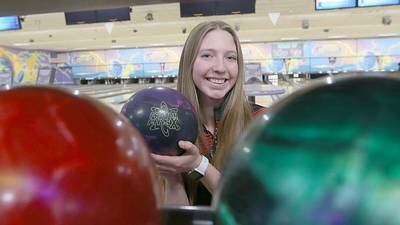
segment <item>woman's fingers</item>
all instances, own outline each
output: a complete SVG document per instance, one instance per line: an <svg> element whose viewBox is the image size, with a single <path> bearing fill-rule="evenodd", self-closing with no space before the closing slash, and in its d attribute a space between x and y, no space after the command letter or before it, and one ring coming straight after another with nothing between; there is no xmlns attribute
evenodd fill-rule
<svg viewBox="0 0 400 225"><path fill-rule="evenodd" d="M180 160L176 157L180 157L178 156L168 156L153 154L151 154L152 157L154 161L158 164L166 166L172 166L176 165L176 163Z"/></svg>
<svg viewBox="0 0 400 225"><path fill-rule="evenodd" d="M200 164L202 157L199 150L196 145L188 141L179 141L179 143L178 143L180 147L185 149L186 151L186 153L182 156L188 158L188 160L186 160L185 167L189 168L189 170L194 168L198 166Z"/></svg>
<svg viewBox="0 0 400 225"><path fill-rule="evenodd" d="M178 146L185 150L185 154L178 156L167 156L163 155L151 154L152 157L159 170L167 173L176 173L187 172L191 170L199 165L201 160L201 155L196 145L188 141L179 141Z"/></svg>
<svg viewBox="0 0 400 225"><path fill-rule="evenodd" d="M182 141L182 140L178 142L179 147L187 151L183 154L193 154L197 152L198 152L198 150L196 146L192 143L188 141Z"/></svg>
<svg viewBox="0 0 400 225"><path fill-rule="evenodd" d="M175 169L173 168L160 165L156 165L156 167L158 170L160 174L175 174L177 173Z"/></svg>
<svg viewBox="0 0 400 225"><path fill-rule="evenodd" d="M156 167L159 170L160 174L168 174L170 175L175 174L175 175L181 172L185 172L185 168L182 168L181 164L182 158L179 156L165 156L152 154L152 158L154 159Z"/></svg>

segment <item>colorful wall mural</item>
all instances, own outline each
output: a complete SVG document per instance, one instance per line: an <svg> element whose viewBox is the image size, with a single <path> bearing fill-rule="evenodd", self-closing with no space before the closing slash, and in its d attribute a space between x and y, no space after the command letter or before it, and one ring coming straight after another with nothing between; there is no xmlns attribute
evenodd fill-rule
<svg viewBox="0 0 400 225"><path fill-rule="evenodd" d="M48 82L52 82L56 84L73 84L72 71L70 66L64 67L61 64L57 66L52 64L52 54L56 55L57 54L47 51L34 50L36 51L5 47L0 47L0 85L12 84L14 85L37 84L43 84L43 78L49 76Z"/></svg>
<svg viewBox="0 0 400 225"><path fill-rule="evenodd" d="M66 54L66 62L61 65L64 66L70 66L72 69L73 79L92 78L107 78L111 77L120 78L162 77L176 76L178 72L178 66L179 58L183 47L164 47L162 48L146 48L102 50L96 51L83 51L58 54Z"/></svg>
<svg viewBox="0 0 400 225"><path fill-rule="evenodd" d="M54 83L63 84L73 84L73 79L92 78L130 78L153 77L173 77L178 74L179 60L182 49L182 47L164 47L102 50L94 51L84 51L61 53L53 53L46 51L30 51L16 48L0 47L0 84L35 84L38 79L40 68L53 68L55 72ZM248 43L242 44L243 55L246 63L260 63L262 73L313 73L343 71L371 71L375 70L396 71L400 69L400 38L379 38L375 39L358 39L336 40L279 42L267 43ZM64 58L63 62L51 63L53 54L58 58Z"/></svg>
<svg viewBox="0 0 400 225"><path fill-rule="evenodd" d="M39 68L42 67L50 66L50 53L45 51L30 51L12 48L0 47L0 85L9 84L35 84L37 80Z"/></svg>
<svg viewBox="0 0 400 225"><path fill-rule="evenodd" d="M149 48L117 49L90 51L83 51L60 53L52 53L44 51L31 51L9 48L0 48L0 83L13 82L17 84L31 84L36 82L39 68L53 66L56 70L55 83L73 83L73 79L105 78L173 77L178 75L179 60L182 49L181 45L174 47L157 47ZM242 44L243 55L246 63L260 63L262 73L315 73L335 71L367 71L376 70L395 71L399 70L400 56L400 38L379 38L375 39L357 39L283 42L261 43L248 43ZM56 54L56 58L63 58L64 61L51 64L51 54Z"/></svg>
<svg viewBox="0 0 400 225"><path fill-rule="evenodd" d="M400 62L400 38L386 38L382 39L366 39L358 40L358 48L357 55L359 56L357 61L358 67L367 70L399 70Z"/></svg>
<svg viewBox="0 0 400 225"><path fill-rule="evenodd" d="M374 70L395 71L399 70L400 56L400 38L380 38L378 39L357 39L335 40L311 41L281 42L258 44L249 44L243 45L243 52L250 53L244 56L246 62L258 62L262 64L262 73L314 73L327 72L370 71ZM253 54L256 50L247 51L246 48L255 48L265 52L262 54ZM255 55L263 55L258 57Z"/></svg>

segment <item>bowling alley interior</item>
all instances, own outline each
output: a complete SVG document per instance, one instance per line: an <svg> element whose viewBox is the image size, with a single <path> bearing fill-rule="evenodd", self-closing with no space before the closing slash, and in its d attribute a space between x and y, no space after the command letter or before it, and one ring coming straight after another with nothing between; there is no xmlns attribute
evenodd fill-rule
<svg viewBox="0 0 400 225"><path fill-rule="evenodd" d="M75 1L59 0L49 1L29 0L21 1L3 0L0 6L0 143L0 181L0 225L133 225L137 224L160 225L274 225L400 225L398 210L400 203L400 141L392 135L400 131L400 78L400 0L89 0ZM126 111L137 93L150 88L177 89L180 59L188 36L197 25L209 21L223 21L231 26L238 36L243 57L244 91L247 101L266 108L266 112L240 133L222 172L218 188L212 195L212 205L163 205L162 180L147 147L143 147L142 135L129 121L134 114ZM66 146L77 146L78 135L94 135L99 152L102 141L116 153L94 153L78 147L66 152L48 147L63 145L51 132L63 126ZM119 157L124 162L117 165L118 176L106 169ZM84 126L73 134L69 129L91 120L94 127ZM123 176L144 179L135 185L123 180ZM77 115L56 123L60 112L63 116L74 111ZM71 104L67 96L77 99L72 111L66 107ZM36 130L35 124L58 123L55 127L44 125ZM56 104L45 111L44 100ZM99 110L89 110L89 104L98 106ZM110 186L103 185L109 173ZM26 106L25 113L12 115ZM51 164L54 155L65 155L64 159L55 158ZM42 95L30 88L44 89ZM117 121L115 126L107 125L109 121ZM103 111L112 116L103 118ZM56 162L66 166L58 169ZM136 110L135 115L144 111ZM151 168L143 172L145 166Z"/></svg>

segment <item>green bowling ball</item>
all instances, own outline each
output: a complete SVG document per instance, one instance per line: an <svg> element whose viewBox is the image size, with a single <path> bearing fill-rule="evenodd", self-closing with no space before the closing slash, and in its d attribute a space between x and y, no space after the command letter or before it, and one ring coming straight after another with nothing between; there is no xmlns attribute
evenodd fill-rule
<svg viewBox="0 0 400 225"><path fill-rule="evenodd" d="M252 124L239 141L225 167L220 185L214 196L213 205L216 211L216 225L400 225L400 79L389 76L364 76L359 75L335 78L328 77L291 95L275 105L264 115ZM393 74L399 78L400 74Z"/></svg>

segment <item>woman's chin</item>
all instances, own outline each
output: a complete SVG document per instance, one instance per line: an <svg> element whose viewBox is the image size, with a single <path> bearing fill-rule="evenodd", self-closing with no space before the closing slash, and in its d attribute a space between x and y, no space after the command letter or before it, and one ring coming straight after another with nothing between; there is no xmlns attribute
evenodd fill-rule
<svg viewBox="0 0 400 225"><path fill-rule="evenodd" d="M221 95L210 95L209 98L210 100L216 103L221 103L223 100L225 96L226 95L219 94Z"/></svg>

